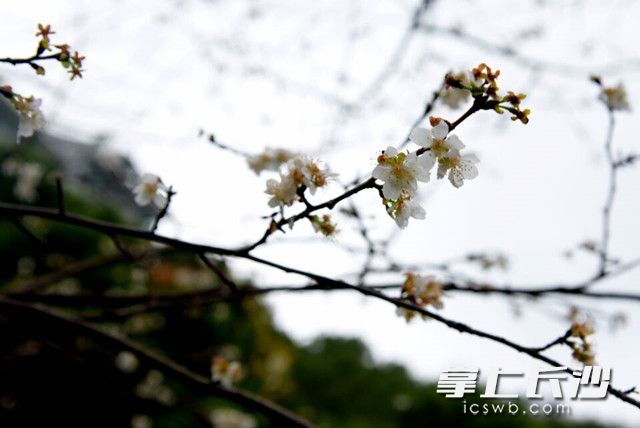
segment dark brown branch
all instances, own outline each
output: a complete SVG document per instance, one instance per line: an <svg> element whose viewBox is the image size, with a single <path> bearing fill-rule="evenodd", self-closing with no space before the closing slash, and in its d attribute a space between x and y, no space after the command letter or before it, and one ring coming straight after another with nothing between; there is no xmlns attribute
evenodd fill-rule
<svg viewBox="0 0 640 428"><path fill-rule="evenodd" d="M53 59L58 61L60 58L60 53L55 53L57 54L53 54L41 56L41 54L37 54L27 58L12 58L8 57L4 58L0 58L0 63L8 63L15 66L22 64L26 64L31 65L38 61L49 60Z"/></svg>
<svg viewBox="0 0 640 428"><path fill-rule="evenodd" d="M544 355L536 348L526 347L503 337L477 329L466 324L448 319L434 312L427 310L408 301L391 297L378 290L362 286L349 284L345 282L336 280L283 265L253 256L248 255L246 258L262 264L270 266L278 270L285 272L304 276L315 281L319 285L324 286L328 289L336 287L342 288L346 287L358 292L363 295L373 297L388 302L399 308L407 309L418 313L443 324L462 333L467 333L478 337L485 338L504 345L526 355L555 367L563 366L560 363ZM640 409L640 401L631 398L622 391L609 386L608 391L616 397ZM573 369L567 367L566 372L573 375Z"/></svg>
<svg viewBox="0 0 640 428"><path fill-rule="evenodd" d="M236 293L238 290L238 286L229 278L225 274L222 269L217 266L209 260L205 254L201 253L202 254L198 254L199 259L219 278L221 282L229 288L231 292Z"/></svg>
<svg viewBox="0 0 640 428"><path fill-rule="evenodd" d="M173 197L176 193L170 185L167 191L167 198L163 207L159 211L155 217L152 223L150 230L153 233L155 233L158 227L161 220L166 216Z"/></svg>

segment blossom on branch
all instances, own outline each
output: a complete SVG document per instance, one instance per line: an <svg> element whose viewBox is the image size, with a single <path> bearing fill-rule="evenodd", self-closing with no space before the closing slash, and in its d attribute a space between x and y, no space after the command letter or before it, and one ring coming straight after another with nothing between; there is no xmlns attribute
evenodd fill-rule
<svg viewBox="0 0 640 428"><path fill-rule="evenodd" d="M385 198L395 200L399 198L403 192L407 193L409 196L413 196L417 190L417 181L428 182L430 178L429 173L434 164L434 158L427 156L419 156L414 152L408 153L400 152L394 147L389 146L377 159L378 164L374 169L372 173L373 177L384 182L382 190Z"/></svg>
<svg viewBox="0 0 640 428"><path fill-rule="evenodd" d="M402 229L406 228L408 224L409 218L414 217L412 218L423 220L426 216L426 212L417 202L405 193L395 200L386 200L386 208L387 212L395 221L398 226Z"/></svg>
<svg viewBox="0 0 640 428"><path fill-rule="evenodd" d="M269 207L280 207L292 205L298 198L296 185L291 175L280 174L280 181L273 179L267 180L265 193L272 196L268 203Z"/></svg>
<svg viewBox="0 0 640 428"><path fill-rule="evenodd" d="M438 159L439 164L438 167L437 176L440 180L448 173L449 180L455 188L460 188L464 183L464 179L468 180L476 178L478 175L478 170L475 164L479 162L479 159L474 154L465 155L461 155L459 151L451 151Z"/></svg>
<svg viewBox="0 0 640 428"><path fill-rule="evenodd" d="M317 161L306 157L297 157L288 161L280 173L280 181L273 179L267 180L265 193L272 196L268 203L272 207L278 207L289 206L299 199L304 197L303 193L307 188L313 195L318 188L325 187L336 174L331 173L325 168L321 167Z"/></svg>
<svg viewBox="0 0 640 428"><path fill-rule="evenodd" d="M159 177L157 175L146 173L141 179L140 183L134 187L133 192L135 195L135 202L142 207L153 203L157 208L162 208L167 204L169 190Z"/></svg>
<svg viewBox="0 0 640 428"><path fill-rule="evenodd" d="M452 151L459 151L465 147L461 140L455 135L448 135L449 131L449 127L445 120L434 118L436 125L430 130L423 128L414 128L410 134L409 139L416 144L429 150L423 156L429 156L436 159Z"/></svg>

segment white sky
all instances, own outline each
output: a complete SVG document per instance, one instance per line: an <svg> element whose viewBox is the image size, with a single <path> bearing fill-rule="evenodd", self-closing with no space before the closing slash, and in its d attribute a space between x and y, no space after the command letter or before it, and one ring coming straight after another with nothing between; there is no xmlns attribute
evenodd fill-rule
<svg viewBox="0 0 640 428"><path fill-rule="evenodd" d="M2 56L31 53L35 39L31 38L36 22L50 22L58 32L55 40L67 42L87 55L85 79L69 83L62 71L50 66L44 79L25 69L3 69L1 84L11 83L17 91L42 96L51 132L88 140L107 134L112 148L132 155L142 172L156 172L180 192L171 208L175 221L163 231L200 242L232 246L256 240L266 225L259 217L268 213L263 177L256 178L241 160L196 138L199 127L215 133L220 140L250 152L260 152L266 145L316 153L346 180L371 170L376 151L400 142L447 70L467 69L483 61L502 70L502 88L528 92L526 103L534 111L527 127L485 111L466 122L455 132L481 159L479 178L456 190L446 181L422 185L428 219L410 224L393 245L394 256L403 261L434 262L480 250L504 251L511 257L511 269L505 274L471 273L499 284L539 285L577 282L593 274L597 261L585 254L568 261L561 254L586 239L598 239L606 182L603 148L607 119L605 109L596 101L597 90L586 77L595 70L610 84L625 80L634 113L619 114L614 143L616 153L637 151L640 59L635 49L640 3L626 1L518 2L439 2L427 14L424 22L446 27L460 25L467 31L498 44L511 43L524 56L547 63L574 65L573 71L534 71L502 55L441 35L418 33L396 71L384 87L344 121L339 121L341 103L355 101L383 68L403 34L413 10L413 1L199 1L115 1L31 0L3 8ZM403 361L419 377L434 380L443 369L459 365L478 367L484 372L496 366L522 371L543 365L492 342L457 333L434 322L405 324L390 305L341 291L334 294L278 295L269 298L278 324L295 337L305 341L322 332L363 336L378 359ZM561 334L568 325L557 318L566 312L560 298L548 298L534 305L520 299L522 316L515 318L513 300L454 294L446 299L443 315L530 345L539 345ZM595 339L600 363L614 368L614 384L621 389L640 384L637 332L640 327L637 303L578 301L598 314L624 311L630 319L626 329L610 334L602 316ZM310 235L310 226L301 223L292 233L257 251L257 255L331 276L352 272L359 261L332 242L300 242ZM618 197L613 212L611 252L626 261L640 256L639 180L637 167L620 172ZM573 404L574 416L630 424L640 421L638 410L611 397L605 402ZM375 194L361 194L355 199L370 218L375 236L385 237L394 227L381 208ZM237 274L254 278L258 284L299 283L299 279L244 263L233 262ZM597 290L635 290L640 276L638 271L598 285ZM346 220L340 242L360 244ZM548 354L575 366L565 348ZM441 106L434 113L452 119L458 115ZM317 196L323 199L341 191L337 186ZM539 37L523 37L529 31L539 32Z"/></svg>

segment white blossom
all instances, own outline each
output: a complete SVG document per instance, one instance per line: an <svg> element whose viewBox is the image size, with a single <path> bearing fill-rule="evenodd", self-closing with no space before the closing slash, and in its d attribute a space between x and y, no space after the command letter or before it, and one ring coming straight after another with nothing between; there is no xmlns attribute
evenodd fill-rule
<svg viewBox="0 0 640 428"><path fill-rule="evenodd" d="M478 170L475 164L479 162L477 156L471 154L467 155L462 155L457 151L452 151L438 159L439 164L438 167L437 176L439 179L444 177L448 173L448 177L453 186L457 188L461 187L464 184L464 180L470 180L476 178L478 175Z"/></svg>
<svg viewBox="0 0 640 428"><path fill-rule="evenodd" d="M425 306L430 305L437 309L441 309L443 305L441 301L442 291L440 284L436 280L434 276L426 276L415 274L409 274L405 283L405 287L408 293L413 296L419 306Z"/></svg>
<svg viewBox="0 0 640 428"><path fill-rule="evenodd" d="M285 206L289 206L293 204L297 198L297 187L291 175L280 174L280 181L273 179L267 180L265 193L272 196L268 203L269 207Z"/></svg>
<svg viewBox="0 0 640 428"><path fill-rule="evenodd" d="M409 218L422 219L426 218L426 211L414 200L404 196L400 196L398 199L390 203L387 207L387 212L395 221L398 226L402 229L406 228L408 224Z"/></svg>
<svg viewBox="0 0 640 428"><path fill-rule="evenodd" d="M448 135L449 131L448 125L444 120L440 120L436 125L429 130L425 128L417 128L413 129L409 137L411 141L420 146L429 149L424 155L434 158L438 158L452 151L461 151L465 146L456 135Z"/></svg>
<svg viewBox="0 0 640 428"><path fill-rule="evenodd" d="M453 87L449 87L440 92L439 98L443 103L452 109L457 109L469 99L470 95L470 91L465 89L457 88Z"/></svg>
<svg viewBox="0 0 640 428"><path fill-rule="evenodd" d="M628 102L626 89L623 83L619 83L616 87L604 87L600 95L600 100L606 104L611 110L630 111L631 109L629 102Z"/></svg>
<svg viewBox="0 0 640 428"><path fill-rule="evenodd" d="M21 137L30 137L37 131L41 129L45 126L46 122L44 115L40 109L42 100L31 96L26 98L21 98L13 103L18 113L19 118L18 133L18 143Z"/></svg>
<svg viewBox="0 0 640 428"><path fill-rule="evenodd" d="M139 183L134 187L133 192L135 195L135 202L142 207L152 203L159 208L163 208L167 202L168 196L168 189L157 175L147 173L143 175Z"/></svg>
<svg viewBox="0 0 640 428"><path fill-rule="evenodd" d="M425 182L429 182L429 172L434 164L434 158L427 156L419 156L414 152L409 153L399 152L396 148L389 146L378 158L378 164L374 169L372 173L373 177L384 182L383 187L383 193L384 197L393 200L398 199L403 191L410 195L414 195L417 189L417 181Z"/></svg>

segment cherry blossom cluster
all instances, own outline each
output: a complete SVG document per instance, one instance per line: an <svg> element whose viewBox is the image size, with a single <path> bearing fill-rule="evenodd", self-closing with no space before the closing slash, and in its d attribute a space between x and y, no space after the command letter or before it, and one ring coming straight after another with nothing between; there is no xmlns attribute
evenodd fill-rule
<svg viewBox="0 0 640 428"><path fill-rule="evenodd" d="M279 207L290 206L304 196L304 191L308 189L312 195L320 188L325 187L335 175L329 172L328 169L321 167L317 161L307 157L297 157L290 160L284 165L279 168L280 179L271 179L267 180L265 194L272 196L267 204L271 207Z"/></svg>
<svg viewBox="0 0 640 428"><path fill-rule="evenodd" d="M572 357L586 365L595 365L595 353L592 345L588 337L594 333L593 327L586 323L574 322L570 329L571 338L576 338L569 343L573 349Z"/></svg>
<svg viewBox="0 0 640 428"><path fill-rule="evenodd" d="M226 387L231 387L242 378L242 368L239 362L235 361L229 361L221 356L215 356L211 362L211 377L214 382L218 382Z"/></svg>
<svg viewBox="0 0 640 428"><path fill-rule="evenodd" d="M431 129L421 128L413 129L408 139L422 148L415 151L400 152L397 148L390 146L378 156L376 165L372 173L373 178L383 182L381 191L386 211L396 222L400 228L406 228L409 218L425 219L425 211L415 200L419 182L429 182L430 172L434 165L438 164L436 176L441 179L447 176L452 185L457 188L461 187L466 180L470 180L478 176L478 170L476 165L479 161L475 155L461 152L466 147L456 135L450 134L450 130L472 114L481 110L493 110L501 114L508 110L512 115L512 120L518 120L525 124L529 121L530 109L521 109L521 101L525 98L525 94L516 94L510 90L506 95L499 95L497 81L500 71L494 71L485 64L481 64L469 73L450 74L446 76L444 93L440 94L444 102L452 108L456 107L470 96L474 99L472 106L458 121L452 123L438 117L430 117Z"/></svg>
<svg viewBox="0 0 640 428"><path fill-rule="evenodd" d="M401 298L422 307L432 306L437 309L441 309L443 306L441 299L443 294L441 284L432 276L425 276L412 273L408 273L401 289ZM417 313L413 311L402 307L398 307L396 312L399 316L404 317L407 322L411 320Z"/></svg>
<svg viewBox="0 0 640 428"><path fill-rule="evenodd" d="M409 140L423 148L415 152L400 152L395 148L390 146L378 156L377 164L372 173L375 179L383 181L382 191L387 212L396 222L400 228L406 228L409 218L425 219L425 210L413 199L418 189L418 181L427 183L430 179L430 171L437 162L437 177L440 179L448 175L449 181L457 188L461 187L465 180L469 180L478 176L478 170L475 164L479 161L476 156L471 154L462 154L461 151L465 146L456 135L449 135L449 125L442 119L431 117L432 129L416 128L411 132Z"/></svg>

